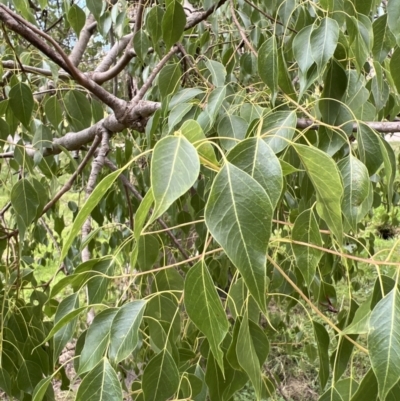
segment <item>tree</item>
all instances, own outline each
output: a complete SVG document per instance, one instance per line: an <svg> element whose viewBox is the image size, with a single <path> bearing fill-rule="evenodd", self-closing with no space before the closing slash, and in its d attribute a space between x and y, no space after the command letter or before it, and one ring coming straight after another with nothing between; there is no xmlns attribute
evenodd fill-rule
<svg viewBox="0 0 400 401"><path fill-rule="evenodd" d="M382 261L374 250L374 235L365 231L369 217L378 206L390 213L400 200L395 184L396 156L383 134L400 131L400 48L400 1L321 0L317 2L240 0L164 1L100 1L9 0L0 2L2 50L2 92L0 104L1 198L0 212L1 342L0 388L10 400L54 400L52 381L62 376L62 388L74 387L77 400L123 400L163 401L170 399L228 401L249 382L257 399L288 398L269 362L273 356L269 343L283 337L297 341L290 327L294 306L315 338L307 344L318 352L319 400L395 400L400 392L400 295L398 285L399 263L389 257ZM66 344L75 343L74 364L76 376L68 379L59 357ZM376 280L363 298L356 295L361 274L376 271ZM353 374L353 361L364 354L364 369ZM46 282L41 275L45 267L59 270ZM343 302L338 302L337 289L346 289Z"/></svg>

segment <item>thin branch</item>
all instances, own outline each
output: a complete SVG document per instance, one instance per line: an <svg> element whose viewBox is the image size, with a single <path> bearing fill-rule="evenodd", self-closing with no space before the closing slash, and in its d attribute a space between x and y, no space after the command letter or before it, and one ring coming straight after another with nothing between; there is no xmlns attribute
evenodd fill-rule
<svg viewBox="0 0 400 401"><path fill-rule="evenodd" d="M136 13L136 18L134 28L133 36L135 36L137 32L141 29L143 21L144 6L145 0L139 0L139 2Z"/></svg>
<svg viewBox="0 0 400 401"><path fill-rule="evenodd" d="M185 30L191 29L192 28L209 17L209 16L224 4L228 0L219 0L218 2L207 10L203 12L197 12L192 14L192 17L187 19L187 22L185 26Z"/></svg>
<svg viewBox="0 0 400 401"><path fill-rule="evenodd" d="M80 33L79 38L72 50L69 58L72 64L77 67L79 64L86 49L90 39L94 32L97 25L94 17L91 13L86 20L85 24L83 28Z"/></svg>
<svg viewBox="0 0 400 401"><path fill-rule="evenodd" d="M178 47L177 46L173 46L170 50L159 62L154 68L151 73L147 80L140 89L136 96L133 98L132 103L134 104L139 101L142 100L146 93L149 89L160 71L173 55L178 51Z"/></svg>
<svg viewBox="0 0 400 401"><path fill-rule="evenodd" d="M233 20L243 40L254 55L256 57L258 57L258 55L256 51L250 42L247 38L247 36L240 24L236 16L234 7L233 0L230 0L230 4L231 14Z"/></svg>
<svg viewBox="0 0 400 401"><path fill-rule="evenodd" d="M96 136L89 150L81 162L78 167L69 179L64 185L59 192L55 195L51 201L46 204L42 212L42 215L46 213L50 209L51 209L58 200L67 192L71 189L73 184L75 180L82 171L89 161L94 154L101 140L101 136Z"/></svg>
<svg viewBox="0 0 400 401"><path fill-rule="evenodd" d="M179 251L186 259L190 258L186 251L182 246L179 241L172 232L166 223L161 218L157 219L159 223L165 230L167 234L171 239L174 244ZM142 196L140 193L130 182L122 173L119 178L125 187L140 201L144 198ZM115 171L117 170L117 166L115 166L113 162L107 158L105 160L105 164L110 170ZM194 264L190 261L187 262L191 266Z"/></svg>
<svg viewBox="0 0 400 401"><path fill-rule="evenodd" d="M272 22L280 25L285 27L285 25L281 22L277 20L273 17L262 10L257 6L255 4L248 0L243 0L247 3L261 14L271 21ZM289 27L290 26L286 26L287 29L294 33L297 33L298 31Z"/></svg>
<svg viewBox="0 0 400 401"><path fill-rule="evenodd" d="M11 60L1 61L3 68L16 71L22 71L22 70L28 73L31 73L48 77L52 77L52 72L49 70L42 68L34 67L26 65L22 65L20 66L12 61ZM59 74L59 78L67 80L72 78L70 75L60 70Z"/></svg>

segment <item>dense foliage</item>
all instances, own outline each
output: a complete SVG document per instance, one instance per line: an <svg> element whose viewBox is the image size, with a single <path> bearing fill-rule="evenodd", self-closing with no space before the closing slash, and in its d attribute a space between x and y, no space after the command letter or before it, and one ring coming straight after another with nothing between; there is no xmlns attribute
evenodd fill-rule
<svg viewBox="0 0 400 401"><path fill-rule="evenodd" d="M123 400L164 401L171 399L229 401L245 386L259 399L290 399L281 383L283 373L272 366L278 354L292 355L300 346L314 369L320 400L396 400L400 398L400 298L398 283L400 263L392 259L396 247L383 258L374 251L374 232L366 230L368 220L378 206L390 215L398 202L395 153L384 134L400 130L396 117L400 111L400 1L354 0L200 0L108 1L4 0L0 2L1 39L0 150L0 388L9 400L54 400L57 385L81 401ZM59 359L67 345L75 351L70 359ZM42 278L45 268L53 273L49 281ZM361 282L365 274L375 280Z"/></svg>

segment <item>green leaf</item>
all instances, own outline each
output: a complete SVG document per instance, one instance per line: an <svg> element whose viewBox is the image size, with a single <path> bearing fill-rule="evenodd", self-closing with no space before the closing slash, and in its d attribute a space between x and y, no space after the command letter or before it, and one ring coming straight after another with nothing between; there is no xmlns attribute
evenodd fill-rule
<svg viewBox="0 0 400 401"><path fill-rule="evenodd" d="M181 126L180 131L185 138L196 147L200 157L200 160L206 162L206 164L210 163L214 166L218 166L220 164L216 158L215 153L213 147L207 139L201 127L197 121L193 120L188 120Z"/></svg>
<svg viewBox="0 0 400 401"><path fill-rule="evenodd" d="M71 229L66 240L65 241L62 250L60 259L63 260L66 256L70 247L77 236L82 226L92 211L100 201L104 195L121 173L122 173L123 169L120 169L110 174L103 179L96 187L80 210L74 221Z"/></svg>
<svg viewBox="0 0 400 401"><path fill-rule="evenodd" d="M12 396L12 387L11 378L9 374L4 368L0 367L0 389L6 393L11 399Z"/></svg>
<svg viewBox="0 0 400 401"><path fill-rule="evenodd" d="M400 47L397 47L395 51L394 51L390 60L390 70L391 76L395 84L398 93L400 93L400 64L399 66L400 60Z"/></svg>
<svg viewBox="0 0 400 401"><path fill-rule="evenodd" d="M190 111L192 109L193 105L194 104L188 103L181 103L174 107L171 111L168 117L168 134L173 133L174 129Z"/></svg>
<svg viewBox="0 0 400 401"><path fill-rule="evenodd" d="M137 56L143 63L145 58L147 54L150 46L150 42L146 34L141 28L135 35L133 39L133 46Z"/></svg>
<svg viewBox="0 0 400 401"><path fill-rule="evenodd" d="M320 388L323 389L328 381L329 375L329 341L330 343L329 335L323 325L313 320L313 327L318 349L319 361L319 374Z"/></svg>
<svg viewBox="0 0 400 401"><path fill-rule="evenodd" d="M66 325L56 332L54 336L54 348L53 350L54 360L56 360L65 346L71 338L75 330L77 322L78 317L76 317ZM71 312L79 308L79 293L74 293L64 298L60 303L55 314L54 323L57 324L63 317L67 315Z"/></svg>
<svg viewBox="0 0 400 401"><path fill-rule="evenodd" d="M162 19L162 35L167 49L170 49L176 42L180 41L182 34L183 34L186 22L186 16L182 6L177 0L172 0L168 5L165 13Z"/></svg>
<svg viewBox="0 0 400 401"><path fill-rule="evenodd" d="M198 155L196 150L190 142L183 136L169 136L160 140L155 146L153 156L151 167L151 180L155 205L152 217L150 222L152 222L163 214L171 205L176 200L190 189L197 179L200 171L200 165Z"/></svg>
<svg viewBox="0 0 400 401"><path fill-rule="evenodd" d="M218 87L212 91L208 98L208 102L204 110L200 114L197 120L200 125L205 133L209 131L213 125L222 105L225 98L226 92L226 87Z"/></svg>
<svg viewBox="0 0 400 401"><path fill-rule="evenodd" d="M68 91L64 98L65 108L71 125L73 129L77 132L89 127L91 125L92 117L92 113L91 106L89 101L83 93L77 90Z"/></svg>
<svg viewBox="0 0 400 401"><path fill-rule="evenodd" d="M311 43L311 34L313 30L313 25L309 25L304 27L301 31L297 33L293 41L292 48L294 57L296 60L300 70L303 75L306 76L309 69L315 61L312 56Z"/></svg>
<svg viewBox="0 0 400 401"><path fill-rule="evenodd" d="M295 112L283 111L279 111L275 112L272 112L265 117L264 118L262 126L261 133L265 141L272 149L276 154L285 149L289 144L294 135L297 122L297 117Z"/></svg>
<svg viewBox="0 0 400 401"><path fill-rule="evenodd" d="M160 246L157 237L154 235L144 235L139 238L138 245L138 251L137 262L139 266L140 271L147 271L152 269L158 258L159 254L159 248Z"/></svg>
<svg viewBox="0 0 400 401"><path fill-rule="evenodd" d="M19 369L16 377L16 381L18 388L24 392L32 395L37 384L41 381L43 377L43 373L41 367L35 363L29 360L24 360L21 365Z"/></svg>
<svg viewBox="0 0 400 401"><path fill-rule="evenodd" d="M62 111L61 107L58 100L56 96L52 96L47 99L47 100L44 106L45 113L47 118L54 128L57 128L63 118Z"/></svg>
<svg viewBox="0 0 400 401"><path fill-rule="evenodd" d="M283 183L283 175L279 159L275 155L271 148L261 138L248 138L237 145L231 150L227 157L228 161L250 175L264 188L270 199L274 210L282 193Z"/></svg>
<svg viewBox="0 0 400 401"><path fill-rule="evenodd" d="M143 373L142 386L145 401L165 401L171 397L177 391L179 384L179 373L176 365L173 359L166 349L165 349L153 357L147 365Z"/></svg>
<svg viewBox="0 0 400 401"><path fill-rule="evenodd" d="M11 204L15 212L17 220L18 227L20 232L20 238L23 238L25 232L27 227L35 220L37 212L40 202L38 195L35 189L31 183L26 179L21 179L14 185L11 191L10 198Z"/></svg>
<svg viewBox="0 0 400 401"><path fill-rule="evenodd" d="M387 22L390 30L396 39L398 45L400 45L400 28L399 24L400 16L400 9L398 0L388 0L387 7Z"/></svg>
<svg viewBox="0 0 400 401"><path fill-rule="evenodd" d="M220 346L229 329L227 318L207 267L203 260L190 269L185 279L184 296L185 307L189 317L193 322L204 334L209 342L210 348L222 371L223 371L223 353Z"/></svg>
<svg viewBox="0 0 400 401"><path fill-rule="evenodd" d="M198 88L185 88L180 90L171 98L171 99L168 106L170 110L177 105L181 103L185 103L192 99L201 94L204 94L204 91Z"/></svg>
<svg viewBox="0 0 400 401"><path fill-rule="evenodd" d="M35 131L32 141L32 146L38 150L42 155L46 148L51 150L52 146L52 142L53 138L51 131L47 126L42 124L38 124Z"/></svg>
<svg viewBox="0 0 400 401"><path fill-rule="evenodd" d="M31 90L28 85L22 83L18 83L12 87L9 93L9 100L8 104L12 111L15 117L28 129L33 109L34 101L33 96Z"/></svg>
<svg viewBox="0 0 400 401"><path fill-rule="evenodd" d="M206 68L210 71L212 83L217 87L225 86L224 85L227 72L223 64L214 60L210 60L208 59L205 63Z"/></svg>
<svg viewBox="0 0 400 401"><path fill-rule="evenodd" d="M356 136L357 140L357 147L359 154L360 160L367 166L369 177L376 173L383 163L383 159L381 151L381 143L378 134L372 129L368 126L364 124L359 124L357 134Z"/></svg>
<svg viewBox="0 0 400 401"><path fill-rule="evenodd" d="M123 396L120 382L115 371L106 358L103 358L97 366L84 377L78 389L75 401L123 401Z"/></svg>
<svg viewBox="0 0 400 401"><path fill-rule="evenodd" d="M384 400L391 389L398 381L400 374L400 295L398 289L394 288L390 293L380 300L371 313L370 322L370 329L368 335L368 349L371 362L378 384L378 391L380 399Z"/></svg>
<svg viewBox="0 0 400 401"><path fill-rule="evenodd" d="M331 386L319 399L319 401L349 401L357 389L358 383L351 378L348 378L343 380L338 381Z"/></svg>
<svg viewBox="0 0 400 401"><path fill-rule="evenodd" d="M119 309L117 308L110 308L101 312L97 315L95 317L87 332L84 346L81 352L79 364L79 373L80 375L94 368L102 359L106 350L110 340L110 331L113 320Z"/></svg>
<svg viewBox="0 0 400 401"><path fill-rule="evenodd" d="M139 239L147 217L153 203L154 199L152 188L150 188L141 202L137 210L135 215L134 226L134 236L137 241Z"/></svg>
<svg viewBox="0 0 400 401"><path fill-rule="evenodd" d="M147 15L146 22L146 30L148 31L149 35L155 45L162 36L162 21L164 14L164 10L160 6L156 5L151 8Z"/></svg>
<svg viewBox="0 0 400 401"><path fill-rule="evenodd" d="M370 368L362 380L357 390L353 396L352 395L351 401L366 401L364 400L376 401L378 394L378 384L374 373L372 368Z"/></svg>
<svg viewBox="0 0 400 401"><path fill-rule="evenodd" d="M310 45L311 49L312 57L316 64L317 64L318 70L321 74L323 68L327 63L334 53L338 42L339 36L339 28L338 23L334 20L330 18L324 18L320 24L319 28L314 28L311 34L310 41Z"/></svg>
<svg viewBox="0 0 400 401"><path fill-rule="evenodd" d="M145 306L146 306L146 301L141 300L137 300L123 305L119 310L112 323L110 335L109 358L114 363L118 363L129 356L136 347L139 339L138 335L139 327L141 323Z"/></svg>
<svg viewBox="0 0 400 401"><path fill-rule="evenodd" d="M86 0L86 5L90 12L92 13L96 20L98 20L100 17L102 13L103 5L103 1L99 0Z"/></svg>
<svg viewBox="0 0 400 401"><path fill-rule="evenodd" d="M88 300L89 304L94 304L101 303L106 295L107 289L111 279L109 277L113 275L114 270L114 266L112 258L103 258L94 265L92 269L93 271L92 276L88 282L87 286L87 290Z"/></svg>
<svg viewBox="0 0 400 401"><path fill-rule="evenodd" d="M266 265L266 254L271 228L271 222L273 209L270 199L260 184L247 174L230 163L226 163L214 180L205 211L205 222L212 235L221 246L240 272L249 290L263 311L265 311Z"/></svg>
<svg viewBox="0 0 400 401"><path fill-rule="evenodd" d="M344 195L342 201L342 211L346 221L353 232L357 232L357 225L362 219L368 211L363 207L363 203L368 197L370 189L370 184L368 171L364 164L351 155L338 162L338 167L342 177L344 189Z"/></svg>
<svg viewBox="0 0 400 401"><path fill-rule="evenodd" d="M32 401L42 401L46 394L51 383L52 379L51 375L50 377L43 378L35 387L32 396Z"/></svg>
<svg viewBox="0 0 400 401"><path fill-rule="evenodd" d="M392 203L393 197L393 188L396 172L396 157L393 149L391 145L383 138L379 137L380 141L380 145L381 151L383 157L385 176L386 180L384 188L387 196L388 205L390 209Z"/></svg>
<svg viewBox="0 0 400 401"><path fill-rule="evenodd" d="M374 41L372 51L374 59L381 64L387 56L391 49L394 47L396 40L394 36L389 29L387 21L388 21L388 14L384 14L378 18L373 22L373 33Z"/></svg>
<svg viewBox="0 0 400 401"><path fill-rule="evenodd" d="M77 36L78 38L81 31L85 24L86 20L86 16L84 12L80 7L75 4L74 4L69 8L68 15L68 21L73 29Z"/></svg>
<svg viewBox="0 0 400 401"><path fill-rule="evenodd" d="M181 70L180 66L177 62L176 64L169 64L163 67L159 74L158 83L159 90L162 97L164 98L170 94L174 93L178 90L181 77Z"/></svg>
<svg viewBox="0 0 400 401"><path fill-rule="evenodd" d="M264 42L258 51L258 71L261 78L264 83L270 88L272 97L271 98L272 103L274 105L278 90L278 53L276 37L277 36L273 35Z"/></svg>
<svg viewBox="0 0 400 401"><path fill-rule="evenodd" d="M323 243L319 230L318 224L312 209L307 209L300 214L296 219L295 223L292 230L292 239L297 241L315 245L322 247ZM295 255L298 268L302 274L307 285L310 286L314 278L316 269L323 254L322 251L306 246L292 243L292 246L294 255Z"/></svg>
<svg viewBox="0 0 400 401"><path fill-rule="evenodd" d="M343 231L341 213L341 202L343 194L343 187L340 175L333 159L318 149L310 146L296 144L293 145L299 156L315 189L317 198L317 211L320 217L324 219L332 233L335 235L341 247L343 241ZM324 166L323 170L320 166Z"/></svg>
<svg viewBox="0 0 400 401"><path fill-rule="evenodd" d="M221 137L220 141L222 146L227 150L232 149L237 143L245 138L246 132L248 127L248 123L242 118L238 116L234 115L226 114L221 120L218 125L218 129L217 129L219 137Z"/></svg>
<svg viewBox="0 0 400 401"><path fill-rule="evenodd" d="M262 386L261 373L262 373L260 367L263 362L260 364L251 335L250 335L248 315L247 310L241 323L238 335L236 350L237 358L238 362L242 368L248 375L257 395L257 399L261 399L261 390Z"/></svg>

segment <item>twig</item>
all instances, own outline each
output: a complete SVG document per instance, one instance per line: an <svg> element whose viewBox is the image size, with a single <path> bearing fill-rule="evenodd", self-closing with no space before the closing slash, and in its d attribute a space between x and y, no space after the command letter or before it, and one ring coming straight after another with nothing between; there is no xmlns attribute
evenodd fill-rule
<svg viewBox="0 0 400 401"><path fill-rule="evenodd" d="M230 0L230 6L232 18L243 40L254 55L256 57L258 57L258 55L256 51L248 39L239 22L235 14L234 3L233 5L233 0Z"/></svg>

